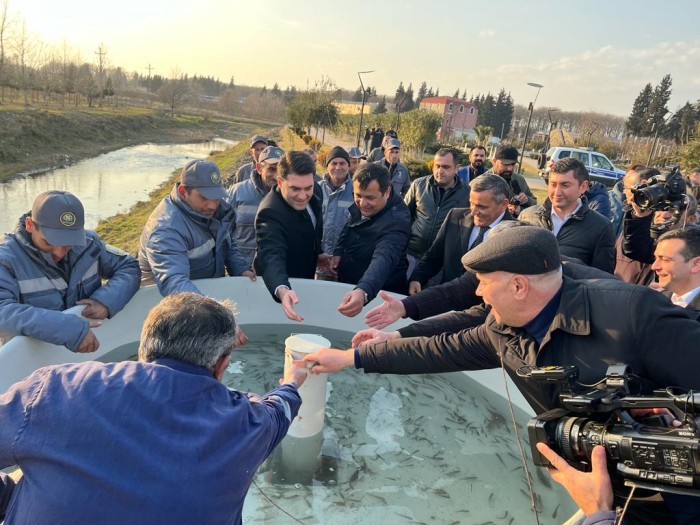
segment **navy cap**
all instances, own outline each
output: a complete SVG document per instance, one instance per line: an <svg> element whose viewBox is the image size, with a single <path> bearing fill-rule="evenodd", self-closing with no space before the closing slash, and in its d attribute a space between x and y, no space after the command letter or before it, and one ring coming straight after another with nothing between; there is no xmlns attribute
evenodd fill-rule
<svg viewBox="0 0 700 525"><path fill-rule="evenodd" d="M500 230L497 235L490 235L483 243L466 253L461 260L463 266L472 272L486 273L500 271L524 275L535 275L551 272L559 268L561 264L561 258L556 237L548 229L528 225Z"/></svg>
<svg viewBox="0 0 700 525"><path fill-rule="evenodd" d="M228 194L223 187L221 174L219 168L214 162L206 160L191 160L186 164L181 173L180 179L182 184L187 187L197 189L205 198L214 200L226 198Z"/></svg>
<svg viewBox="0 0 700 525"><path fill-rule="evenodd" d="M79 199L69 192L54 190L40 193L35 199L32 208L31 216L32 220L40 229L47 242L53 246L84 246L86 242L84 226L84 208Z"/></svg>
<svg viewBox="0 0 700 525"><path fill-rule="evenodd" d="M250 139L249 146L252 149L257 142L261 142L265 144L266 145L268 145L268 138L264 136L260 135L255 135Z"/></svg>

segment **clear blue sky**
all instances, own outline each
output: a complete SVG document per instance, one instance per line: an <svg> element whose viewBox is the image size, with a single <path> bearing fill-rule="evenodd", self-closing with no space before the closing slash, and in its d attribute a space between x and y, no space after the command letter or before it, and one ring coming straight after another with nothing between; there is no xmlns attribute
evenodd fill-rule
<svg viewBox="0 0 700 525"><path fill-rule="evenodd" d="M517 103L526 105L536 92L527 82L543 84L537 105L582 111L592 110L628 116L634 99L648 81L656 85L667 72L673 77L672 110L686 102L700 99L700 2L696 0L674 0L661 3L644 0L589 0L567 1L527 0L406 0L402 2L296 0L124 0L102 3L83 0L9 0L10 11L26 20L27 29L49 46L60 46L64 40L90 62L100 42L105 45L111 64L145 74L148 63L155 67L155 73L168 76L178 68L182 72L213 76L227 82L233 74L237 83L272 87L276 83L304 88L327 75L343 88L357 88L357 71L376 70L363 78L381 93L392 94L400 81L413 83L415 91L423 80L447 95L466 88L468 94L509 90Z"/></svg>

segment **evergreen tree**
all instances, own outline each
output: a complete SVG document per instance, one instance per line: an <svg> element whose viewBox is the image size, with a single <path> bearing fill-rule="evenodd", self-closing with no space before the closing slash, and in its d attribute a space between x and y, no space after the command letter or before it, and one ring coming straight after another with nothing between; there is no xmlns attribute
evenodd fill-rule
<svg viewBox="0 0 700 525"><path fill-rule="evenodd" d="M647 121L650 106L653 93L651 83L647 83L634 102L633 105L632 111L627 121L626 126L627 133L633 135L644 136L648 128Z"/></svg>
<svg viewBox="0 0 700 525"><path fill-rule="evenodd" d="M435 97L439 97L440 96L439 91L439 87L437 87L435 93Z"/></svg>
<svg viewBox="0 0 700 525"><path fill-rule="evenodd" d="M427 97L428 90L426 81L423 81L420 86L416 99L416 105L418 105L422 99Z"/></svg>
<svg viewBox="0 0 700 525"><path fill-rule="evenodd" d="M363 95L361 87L358 87L354 92L352 97L352 101L359 102L363 101L362 100Z"/></svg>
<svg viewBox="0 0 700 525"><path fill-rule="evenodd" d="M260 92L260 96L263 97L265 97L267 94L267 90L266 85L264 85Z"/></svg>
<svg viewBox="0 0 700 525"><path fill-rule="evenodd" d="M375 114L386 113L387 109L386 108L386 97L384 96L378 104L374 111Z"/></svg>
<svg viewBox="0 0 700 525"><path fill-rule="evenodd" d="M403 102L405 95L405 89L402 82L401 81L395 93L394 102L395 105L398 105Z"/></svg>
<svg viewBox="0 0 700 525"><path fill-rule="evenodd" d="M458 87L453 95L453 98L459 98L460 94L460 90Z"/></svg>
<svg viewBox="0 0 700 525"><path fill-rule="evenodd" d="M412 110L415 106L414 99L414 93L412 83L410 83L405 93L406 97L404 102L402 106L402 111L408 111Z"/></svg>
<svg viewBox="0 0 700 525"><path fill-rule="evenodd" d="M464 102L465 101L467 100L467 94L466 87L463 91L463 93L461 98Z"/></svg>
<svg viewBox="0 0 700 525"><path fill-rule="evenodd" d="M282 94L278 83L275 83L271 91L271 93L275 96L281 96Z"/></svg>
<svg viewBox="0 0 700 525"><path fill-rule="evenodd" d="M647 122L651 123L647 134L652 135L657 131L662 132L661 128L664 124L664 119L668 111L667 104L670 98L672 81L671 77L668 73L654 89L649 107L649 117Z"/></svg>
<svg viewBox="0 0 700 525"><path fill-rule="evenodd" d="M428 90L426 94L426 98L433 97L435 96L433 91L432 86L428 89Z"/></svg>

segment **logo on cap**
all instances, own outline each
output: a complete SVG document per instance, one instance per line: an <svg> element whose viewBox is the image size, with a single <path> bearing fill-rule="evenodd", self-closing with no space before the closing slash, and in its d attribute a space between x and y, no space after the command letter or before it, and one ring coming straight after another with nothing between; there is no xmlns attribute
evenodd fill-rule
<svg viewBox="0 0 700 525"><path fill-rule="evenodd" d="M67 227L71 227L75 225L76 221L76 216L71 212L65 212L60 216L59 220L61 224Z"/></svg>
<svg viewBox="0 0 700 525"><path fill-rule="evenodd" d="M221 180L221 176L220 175L217 171L213 171L210 176L211 181L215 184L219 184Z"/></svg>

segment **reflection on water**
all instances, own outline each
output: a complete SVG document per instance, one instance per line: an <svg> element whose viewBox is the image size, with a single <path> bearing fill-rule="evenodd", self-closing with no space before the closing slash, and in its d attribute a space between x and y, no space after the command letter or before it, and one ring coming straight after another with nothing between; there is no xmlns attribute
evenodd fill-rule
<svg viewBox="0 0 700 525"><path fill-rule="evenodd" d="M276 483L274 457L262 466L246 499L243 522L247 524L275 523L338 524L423 523L427 524L486 523L502 524L534 522L529 496L506 402L463 374L400 376L368 374L351 370L329 375L323 449L330 457L323 458L313 480L306 484ZM224 382L233 388L263 393L273 388L282 374L284 363L284 340L290 333L290 326L244 326L252 342L234 351ZM533 466L528 456L529 467L534 480L541 523L561 523L576 510L565 492L551 482L546 472ZM337 347L348 348L351 335L340 331L306 326L304 331L324 335ZM516 408L516 416L523 436L528 416Z"/></svg>
<svg viewBox="0 0 700 525"><path fill-rule="evenodd" d="M217 139L212 141L189 144L172 144L166 145L146 144L125 148L82 161L72 166L39 175L15 179L6 183L0 183L0 206L4 212L0 215L0 233L13 231L20 216L30 209L34 198L41 192L54 189L73 192L82 202L86 211L86 227L94 228L101 219L126 211L135 203L146 198L150 192L168 178L174 170L183 166L189 159L205 157L213 150L221 150L236 143L227 140Z"/></svg>

